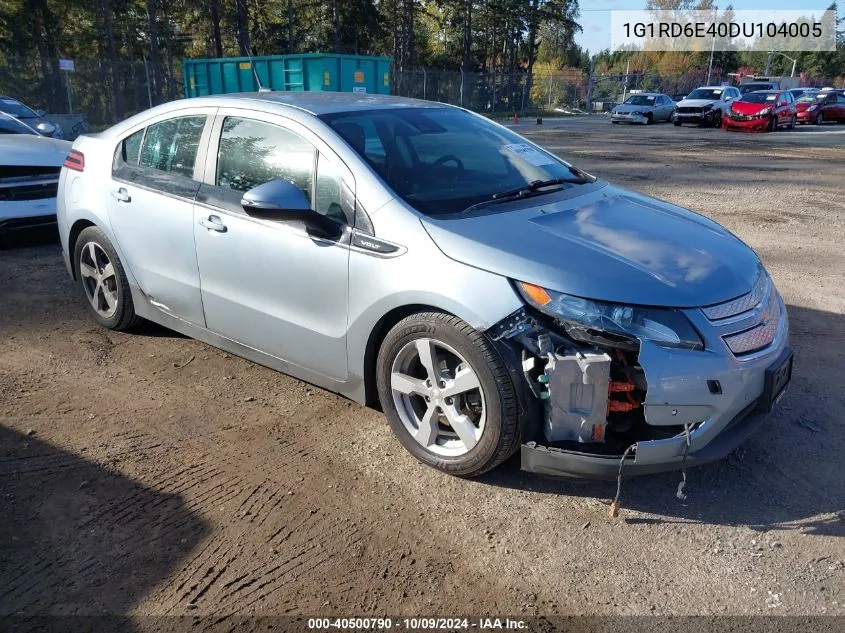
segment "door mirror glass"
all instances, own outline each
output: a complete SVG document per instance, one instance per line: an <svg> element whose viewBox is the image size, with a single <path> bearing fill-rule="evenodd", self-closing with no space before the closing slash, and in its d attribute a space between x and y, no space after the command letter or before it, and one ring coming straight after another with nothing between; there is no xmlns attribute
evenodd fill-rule
<svg viewBox="0 0 845 633"><path fill-rule="evenodd" d="M255 211L270 213L277 212L282 215L313 213L310 203L301 189L291 181L282 179L275 179L257 186L245 192L241 200L241 204L248 213Z"/></svg>
<svg viewBox="0 0 845 633"><path fill-rule="evenodd" d="M41 122L36 125L36 130L41 134L49 137L54 135L56 131L56 126L49 122Z"/></svg>

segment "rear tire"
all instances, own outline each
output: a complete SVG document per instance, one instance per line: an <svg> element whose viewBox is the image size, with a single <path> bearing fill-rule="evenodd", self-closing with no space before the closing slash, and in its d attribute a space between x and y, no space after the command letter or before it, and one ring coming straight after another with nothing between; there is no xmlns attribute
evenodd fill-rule
<svg viewBox="0 0 845 633"><path fill-rule="evenodd" d="M477 476L497 466L517 450L520 440L518 409L515 389L503 360L485 336L455 316L437 312L413 314L402 320L389 331L380 347L376 370L379 398L391 429L405 448L420 461L445 473L463 477Z"/></svg>
<svg viewBox="0 0 845 633"><path fill-rule="evenodd" d="M131 291L123 267L114 248L105 234L100 228L92 226L83 230L78 237L74 247L73 259L74 271L87 309L92 318L100 325L109 329L121 331L134 327L141 319L135 314Z"/></svg>

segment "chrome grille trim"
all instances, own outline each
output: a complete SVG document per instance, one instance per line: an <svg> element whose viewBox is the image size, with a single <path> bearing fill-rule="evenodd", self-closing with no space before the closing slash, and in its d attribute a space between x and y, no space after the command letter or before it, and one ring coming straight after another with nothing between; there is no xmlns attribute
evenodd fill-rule
<svg viewBox="0 0 845 633"><path fill-rule="evenodd" d="M758 351L771 345L775 338L779 329L782 318L782 308L777 294L772 285L768 283L765 301L765 305L759 306L755 312L755 318L756 324L752 327L736 333L723 335L723 339L733 354L738 357L747 354Z"/></svg>
<svg viewBox="0 0 845 633"><path fill-rule="evenodd" d="M732 300L711 306L702 308L705 315L710 321L716 321L729 318L750 311L759 305L766 295L771 283L767 274L761 272L755 285L751 292L747 294Z"/></svg>

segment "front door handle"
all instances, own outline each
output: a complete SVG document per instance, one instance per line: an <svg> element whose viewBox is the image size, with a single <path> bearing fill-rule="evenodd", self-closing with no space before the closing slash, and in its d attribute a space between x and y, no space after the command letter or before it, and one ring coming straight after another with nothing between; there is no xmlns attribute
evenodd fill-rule
<svg viewBox="0 0 845 633"><path fill-rule="evenodd" d="M199 220L199 224L205 228L214 231L222 233L227 231L227 227L222 222L221 218L215 215L211 215L207 218L203 218Z"/></svg>
<svg viewBox="0 0 845 633"><path fill-rule="evenodd" d="M121 202L125 202L127 203L131 201L131 197L126 189L121 187L117 190L112 190L111 194L117 201Z"/></svg>

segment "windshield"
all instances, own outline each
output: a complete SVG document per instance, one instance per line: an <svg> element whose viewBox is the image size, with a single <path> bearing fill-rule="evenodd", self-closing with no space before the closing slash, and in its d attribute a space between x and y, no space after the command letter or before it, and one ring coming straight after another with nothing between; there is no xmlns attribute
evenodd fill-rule
<svg viewBox="0 0 845 633"><path fill-rule="evenodd" d="M647 106L654 105L655 101L655 96L634 95L625 100L624 104L631 105Z"/></svg>
<svg viewBox="0 0 845 633"><path fill-rule="evenodd" d="M18 101L14 99L6 97L0 97L0 111L19 118L38 118L38 115L32 110Z"/></svg>
<svg viewBox="0 0 845 633"><path fill-rule="evenodd" d="M328 114L321 117L361 155L396 194L420 212L430 215L454 213L493 199L493 195L529 186L533 183L557 178L578 181L555 186L569 187L594 180L553 156L531 145L518 135L481 117L454 108L396 108Z"/></svg>
<svg viewBox="0 0 845 633"><path fill-rule="evenodd" d="M815 102L816 100L823 99L826 95L825 93L821 93L815 92L817 93L806 93L797 99L797 102Z"/></svg>
<svg viewBox="0 0 845 633"><path fill-rule="evenodd" d="M4 116L0 115L0 134L22 134L39 135L26 125L12 117Z"/></svg>
<svg viewBox="0 0 845 633"><path fill-rule="evenodd" d="M756 103L760 104L767 103L771 103L775 102L778 93L766 92L754 92L746 94L742 97L741 101L751 103Z"/></svg>
<svg viewBox="0 0 845 633"><path fill-rule="evenodd" d="M754 84L744 84L739 86L739 90L742 95L744 95L749 92L769 89L773 87L771 84L765 83L756 83Z"/></svg>
<svg viewBox="0 0 845 633"><path fill-rule="evenodd" d="M722 96L724 90L716 88L714 89L706 88L701 88L695 90L686 97L690 99L719 100Z"/></svg>

